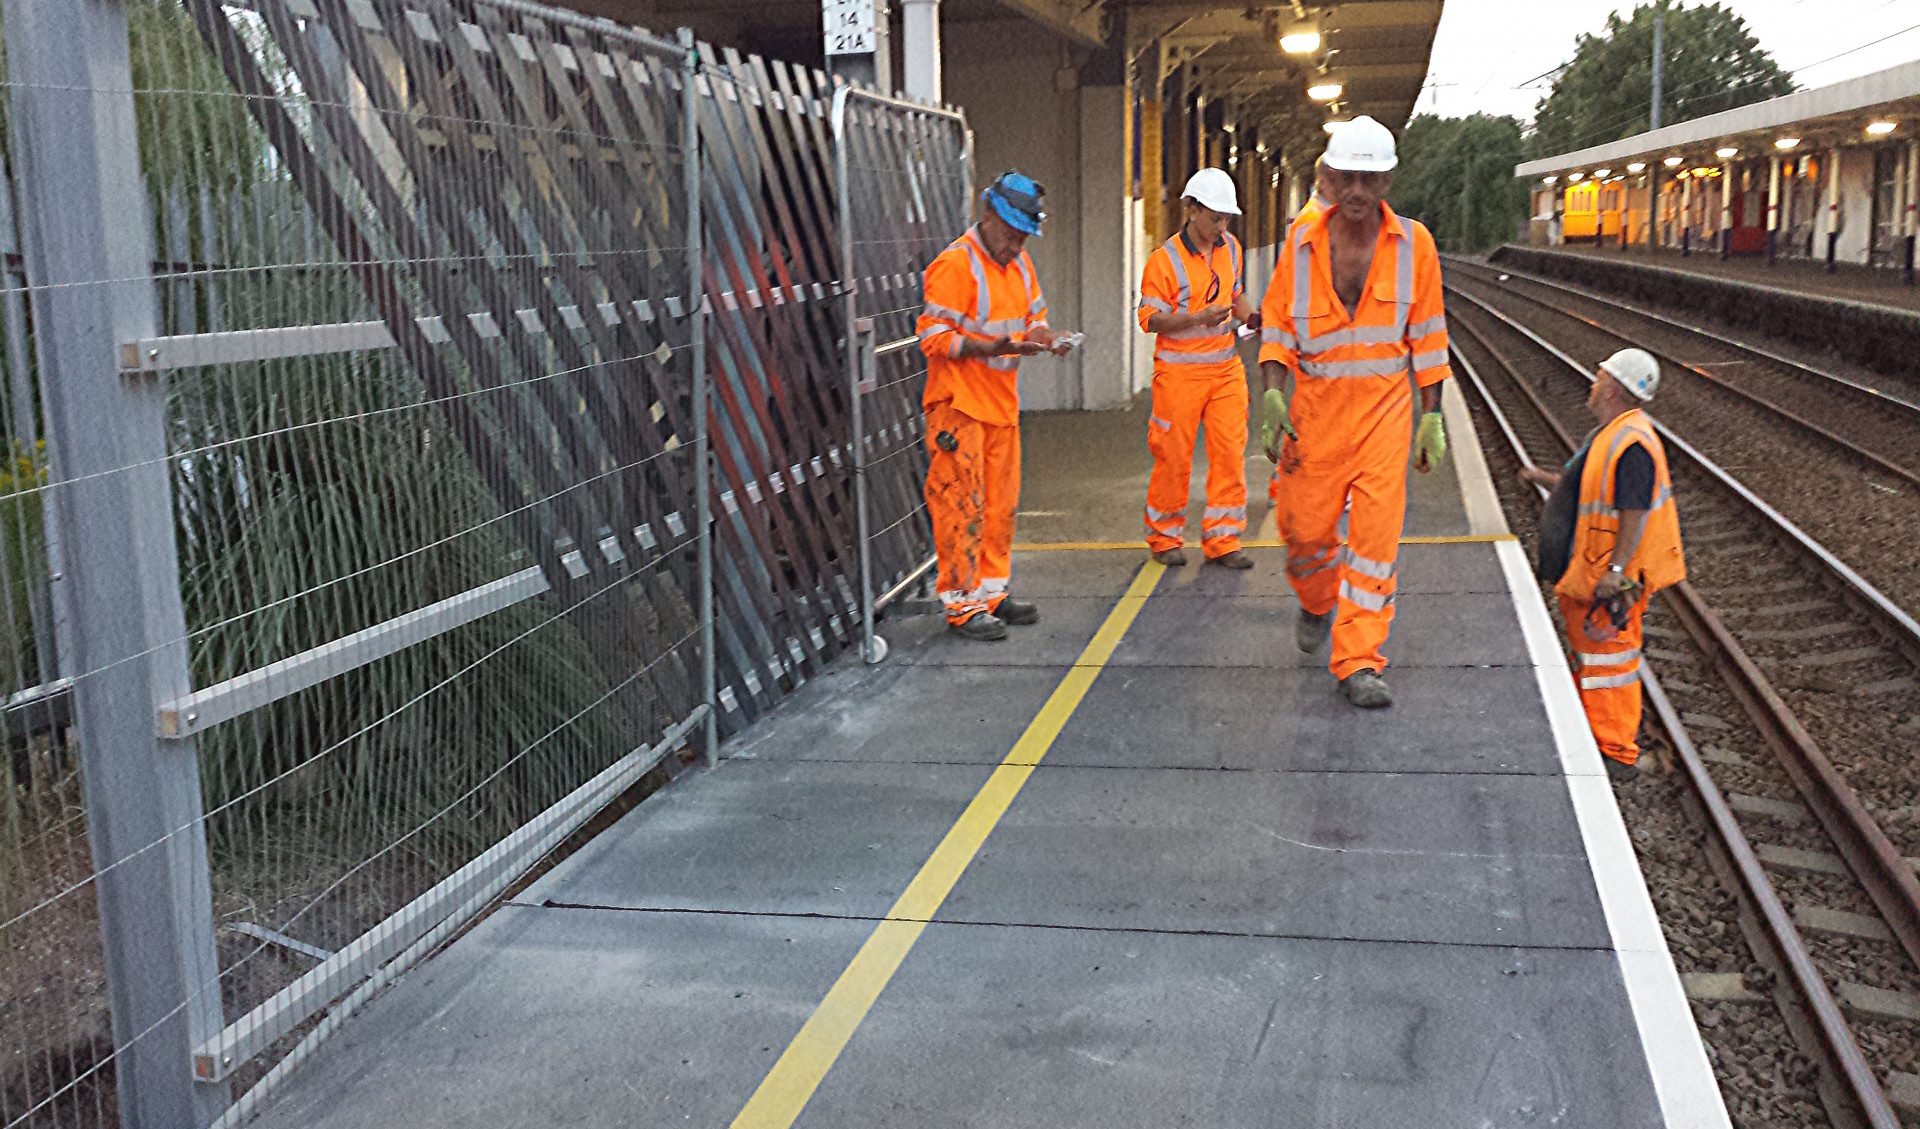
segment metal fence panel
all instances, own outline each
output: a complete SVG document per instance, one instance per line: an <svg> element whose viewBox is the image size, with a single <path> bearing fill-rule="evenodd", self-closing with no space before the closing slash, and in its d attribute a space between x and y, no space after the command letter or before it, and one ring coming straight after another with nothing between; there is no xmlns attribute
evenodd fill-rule
<svg viewBox="0 0 1920 1129"><path fill-rule="evenodd" d="M362 1001L453 933L677 749L746 724L856 640L876 594L901 586L931 552L919 491L917 349L882 350L856 441L850 326L910 337L924 264L965 225L968 144L959 115L869 98L839 119L823 75L513 0L82 0L74 11L30 0L0 0L8 50L0 342L8 464L0 470L0 578L7 584L0 669L11 768L0 809L0 1125L189 1125L241 1118Z"/></svg>

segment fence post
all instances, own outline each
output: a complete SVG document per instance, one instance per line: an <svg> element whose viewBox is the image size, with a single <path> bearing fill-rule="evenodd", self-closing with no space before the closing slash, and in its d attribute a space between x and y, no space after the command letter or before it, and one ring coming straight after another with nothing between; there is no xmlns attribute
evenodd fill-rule
<svg viewBox="0 0 1920 1129"><path fill-rule="evenodd" d="M195 741L159 739L155 704L190 690L185 624L179 588L166 429L167 384L156 375L122 374L122 344L155 336L156 302L151 276L151 223L140 164L124 0L6 1L4 6L13 152L52 480L49 496L65 540L51 568L73 618L59 647L70 659L85 777L87 815L112 1012L120 1121L124 1129L170 1129L207 1125L229 1102L227 1086L197 1083L191 1073L192 1049L223 1026Z"/></svg>
<svg viewBox="0 0 1920 1129"><path fill-rule="evenodd" d="M843 342L849 400L850 460L854 477L858 574L858 592L862 657L869 665L883 661L887 652L886 641L874 634L874 600L866 473L867 448L863 400L868 390L867 365L874 343L875 324L858 316L859 282L854 261L853 204L847 139L849 104L855 89L843 83L836 91L830 114L834 150L836 231L838 236L839 269L843 303Z"/></svg>
<svg viewBox="0 0 1920 1129"><path fill-rule="evenodd" d="M701 139L698 94L699 65L698 46L692 29L680 27L677 38L683 53L681 69L683 102L683 167L686 202L688 295L695 461L698 595L697 599L701 660L701 701L709 708L702 725L702 747L706 767L715 767L718 757L718 717L713 564L712 475L710 447L711 399L706 361Z"/></svg>

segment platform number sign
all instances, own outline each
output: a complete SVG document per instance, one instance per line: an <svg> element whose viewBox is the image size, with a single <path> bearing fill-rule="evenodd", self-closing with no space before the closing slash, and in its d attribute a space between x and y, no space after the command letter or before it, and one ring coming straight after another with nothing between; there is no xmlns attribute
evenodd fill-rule
<svg viewBox="0 0 1920 1129"><path fill-rule="evenodd" d="M871 54L875 52L875 25L877 0L822 0L825 54L829 56Z"/></svg>

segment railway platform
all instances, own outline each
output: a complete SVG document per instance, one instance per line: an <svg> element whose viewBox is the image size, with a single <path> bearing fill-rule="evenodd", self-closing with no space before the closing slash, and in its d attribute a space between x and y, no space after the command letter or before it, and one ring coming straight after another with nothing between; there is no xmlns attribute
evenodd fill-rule
<svg viewBox="0 0 1920 1129"><path fill-rule="evenodd" d="M1488 261L1604 290L1623 298L1664 306L1690 316L1706 316L1734 328L1827 351L1867 368L1890 373L1920 374L1910 343L1920 330L1920 287L1906 287L1900 271L1844 265L1829 276L1822 263L1778 258L1771 266L1752 255L1723 259L1707 251L1684 257L1674 252L1587 246L1541 247L1510 245L1495 250Z"/></svg>
<svg viewBox="0 0 1920 1129"><path fill-rule="evenodd" d="M888 621L889 660L835 667L726 749L719 768L685 775L590 842L376 1001L287 1080L264 1126L922 1126L1711 1127L1729 1122L1537 587L1502 518L1460 397L1448 390L1453 464L1413 483L1393 641L1395 707L1365 714L1340 701L1320 657L1301 656L1271 514L1260 515L1252 573L1151 565L1136 540L1145 479L1144 412L1031 417L1017 589L1045 618L999 645L955 642L932 616Z"/></svg>

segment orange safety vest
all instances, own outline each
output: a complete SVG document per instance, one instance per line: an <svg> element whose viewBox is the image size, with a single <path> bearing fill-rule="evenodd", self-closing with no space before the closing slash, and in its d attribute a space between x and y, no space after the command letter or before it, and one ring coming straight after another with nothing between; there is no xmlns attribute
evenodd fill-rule
<svg viewBox="0 0 1920 1129"><path fill-rule="evenodd" d="M926 409L949 401L956 410L984 423L1007 427L1018 421L1017 373L1020 356L958 357L963 336L990 341L1004 335L1023 341L1030 330L1047 326L1047 307L1030 257L1024 250L1004 268L991 258L975 227L948 246L927 268L924 283L924 307L916 325L921 349L928 359L928 377L922 404Z"/></svg>
<svg viewBox="0 0 1920 1129"><path fill-rule="evenodd" d="M1451 376L1437 249L1429 232L1419 222L1400 218L1386 205L1367 285L1355 309L1346 312L1333 284L1327 223L1337 208L1308 205L1291 227L1263 305L1261 361L1277 361L1295 367L1300 379L1295 389L1305 411L1323 407L1346 414L1370 415L1405 396L1404 380L1410 368L1422 388Z"/></svg>
<svg viewBox="0 0 1920 1129"><path fill-rule="evenodd" d="M1641 409L1627 411L1599 429L1590 441L1580 483L1578 514L1569 566L1556 587L1557 593L1576 600L1592 600L1596 583L1608 569L1620 528L1620 510L1613 504L1616 473L1620 459L1635 442L1643 446L1653 458L1655 474L1654 493L1642 537L1624 573L1644 586L1649 595L1686 579L1686 568L1666 455L1651 418Z"/></svg>
<svg viewBox="0 0 1920 1129"><path fill-rule="evenodd" d="M1183 232L1177 232L1150 256L1142 277L1138 321L1144 331L1153 313L1195 312L1219 301L1224 296L1230 304L1243 293L1241 245L1230 232L1206 254L1190 251ZM1237 356L1230 319L1217 326L1197 326L1156 334L1155 366L1218 366L1234 361ZM1208 282L1197 288L1192 281L1206 270ZM1228 281L1215 292L1214 285L1224 272Z"/></svg>

